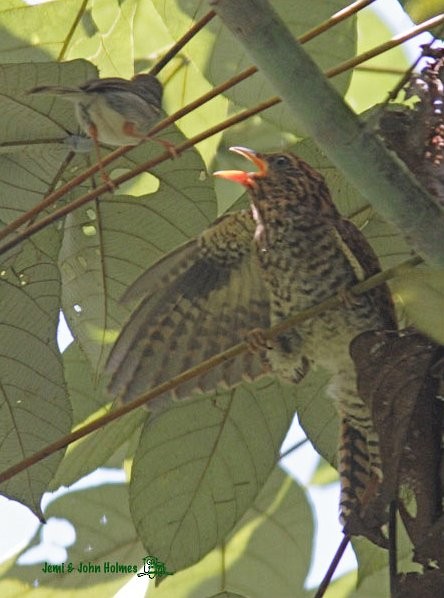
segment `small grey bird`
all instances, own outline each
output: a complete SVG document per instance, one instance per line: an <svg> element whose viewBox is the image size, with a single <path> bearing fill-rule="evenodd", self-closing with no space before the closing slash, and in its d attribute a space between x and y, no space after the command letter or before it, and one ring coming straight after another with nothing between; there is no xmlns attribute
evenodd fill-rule
<svg viewBox="0 0 444 598"><path fill-rule="evenodd" d="M99 79L92 79L77 87L51 85L35 87L27 93L34 94L44 94L59 95L74 103L77 119L81 127L93 140L96 145L100 142L114 146L134 145L144 138L148 132L159 119L161 115L161 106L163 89L161 84L153 75L145 74L138 74L131 80L115 77Z"/></svg>

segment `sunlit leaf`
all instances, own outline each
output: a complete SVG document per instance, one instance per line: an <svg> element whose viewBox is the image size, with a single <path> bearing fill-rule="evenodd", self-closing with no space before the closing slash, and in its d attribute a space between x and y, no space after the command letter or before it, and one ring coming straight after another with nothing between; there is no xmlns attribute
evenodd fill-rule
<svg viewBox="0 0 444 598"><path fill-rule="evenodd" d="M219 84L252 65L250 57L218 18L212 20L202 33L187 45L186 53L214 85ZM307 43L306 48L322 69L326 69L353 56L355 52L356 38L355 19L351 18ZM290 30L296 37L316 26L349 3L339 0L327 3L320 1L307 3L302 1L288 0L278 0L273 3L273 7L285 21ZM197 0L190 1L176 5L159 0L154 0L154 4L175 40L182 35L190 25L208 11L208 5ZM257 73L243 83L225 93L237 106L251 107L277 94L261 74ZM263 113L264 118L278 126L281 130L294 132L295 123L290 111L282 104ZM347 89L350 75L346 73L336 78L334 83L342 94Z"/></svg>
<svg viewBox="0 0 444 598"><path fill-rule="evenodd" d="M142 433L139 447L134 458L130 490L131 510L136 527L147 550L166 562L172 570L179 570L196 562L225 538L257 496L276 462L279 448L293 416L293 399L291 393L266 377L252 385L242 384L236 390L218 393L212 397L179 403L176 407L148 420Z"/></svg>
<svg viewBox="0 0 444 598"><path fill-rule="evenodd" d="M148 595L158 598L167 598L172 595L176 598L221 598L225 596L267 598L274 596L281 598L306 598L307 594L303 588L310 561L313 524L312 514L304 492L289 476L285 476L279 468L275 468L264 487L223 545L212 551L197 564L178 573L161 584L159 588L149 590Z"/></svg>
<svg viewBox="0 0 444 598"><path fill-rule="evenodd" d="M39 598L73 597L78 591L89 598L109 598L131 578L143 564L144 551L138 539L131 522L128 507L126 485L110 484L95 488L73 492L59 498L52 502L45 511L45 516L48 521L52 518L66 520L75 527L75 541L66 547L66 555L57 564L65 564L63 573L43 573L45 559L37 549L44 538L44 528L40 526L29 546L24 552L30 560L33 551L37 551L36 564L16 564L5 572L0 583L0 592L4 597L33 596ZM131 567L130 573L117 572L112 569L117 564ZM87 567L86 572L78 572L81 564ZM93 572L87 572L90 565Z"/></svg>
<svg viewBox="0 0 444 598"><path fill-rule="evenodd" d="M394 289L396 293L396 299L402 306L411 322L420 330L433 339L442 344L444 343L444 320L443 316L444 294L444 271L420 269L414 270L410 269L400 273L393 282Z"/></svg>
<svg viewBox="0 0 444 598"><path fill-rule="evenodd" d="M64 384L62 362L56 343L60 297L60 278L56 262L61 237L59 231L52 229L40 233L31 240L26 241L19 249L0 258L0 311L1 315L0 388L0 471L5 469L27 457L68 432L71 426L71 409ZM25 504L41 517L40 500L62 457L62 453L58 452L0 485L2 493ZM2 214L9 214L7 209Z"/></svg>
<svg viewBox="0 0 444 598"><path fill-rule="evenodd" d="M50 2L34 6L29 6L21 0L7 2L2 1L0 9L0 26L2 33L0 37L0 63L17 62L42 62L56 59L60 54L72 27L79 16L85 4L84 0L74 0Z"/></svg>
<svg viewBox="0 0 444 598"><path fill-rule="evenodd" d="M442 0L399 0L400 3L404 8L414 22L419 23L434 16L440 15L443 11L443 5Z"/></svg>

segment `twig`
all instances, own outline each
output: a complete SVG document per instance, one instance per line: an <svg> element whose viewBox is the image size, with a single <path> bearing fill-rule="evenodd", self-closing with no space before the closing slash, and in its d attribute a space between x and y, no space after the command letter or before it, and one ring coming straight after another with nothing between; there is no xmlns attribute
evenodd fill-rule
<svg viewBox="0 0 444 598"><path fill-rule="evenodd" d="M374 2L376 0L358 0L343 9L342 9L333 15L328 19L307 32L298 38L299 43L303 44L343 21Z"/></svg>
<svg viewBox="0 0 444 598"><path fill-rule="evenodd" d="M286 450L279 455L279 460L283 459L293 452L297 450L307 443L309 438L305 438L300 441L296 443Z"/></svg>
<svg viewBox="0 0 444 598"><path fill-rule="evenodd" d="M341 559L350 540L350 535L345 535L342 540L334 556L326 573L313 598L322 598L324 595L331 581L331 579Z"/></svg>
<svg viewBox="0 0 444 598"><path fill-rule="evenodd" d="M347 70L354 67L359 64L377 56L397 46L427 30L444 22L444 14L428 20L412 28L406 32L398 35L386 42L343 63L337 67L327 70L328 76L334 76L343 71L336 70L342 68Z"/></svg>
<svg viewBox="0 0 444 598"><path fill-rule="evenodd" d="M156 386L146 393L130 402L87 424L68 434L0 473L0 484L24 470L77 440L82 438L163 394L183 383L205 373L211 369L236 357L249 349L249 345L244 341L222 352L217 354L161 384ZM338 295L333 296L317 305L304 310L264 331L264 338L270 339L310 318L314 317L325 310L339 307L344 299ZM390 279L402 268L415 266L424 261L419 256L415 256L397 266L380 273L352 287L349 291L354 295L360 295Z"/></svg>
<svg viewBox="0 0 444 598"><path fill-rule="evenodd" d="M148 74L157 75L172 58L206 25L217 15L214 11L210 11L196 22L171 48L150 70Z"/></svg>
<svg viewBox="0 0 444 598"><path fill-rule="evenodd" d="M397 505L395 500L391 500L389 507L388 536L389 542L389 567L390 589L390 594L391 598L395 598L397 591L397 519L396 521L397 513Z"/></svg>

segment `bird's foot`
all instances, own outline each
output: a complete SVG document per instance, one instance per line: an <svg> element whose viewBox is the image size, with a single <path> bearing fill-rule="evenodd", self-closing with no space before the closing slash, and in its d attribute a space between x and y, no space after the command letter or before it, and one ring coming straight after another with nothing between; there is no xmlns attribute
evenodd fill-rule
<svg viewBox="0 0 444 598"><path fill-rule="evenodd" d="M170 155L172 159L177 159L178 155L175 145L169 141L161 139L157 137L150 137L148 138L161 144Z"/></svg>
<svg viewBox="0 0 444 598"><path fill-rule="evenodd" d="M97 162L102 180L107 186L109 191L112 193L115 191L116 187L115 183L111 179L104 167L102 161L100 153L100 145L99 145L97 128L95 124L91 122L88 128L88 134L93 141L95 149L96 154Z"/></svg>
<svg viewBox="0 0 444 598"><path fill-rule="evenodd" d="M266 350L270 350L274 348L272 342L267 336L267 330L260 328L255 328L248 332L245 338L245 341L247 344L250 352L257 353Z"/></svg>

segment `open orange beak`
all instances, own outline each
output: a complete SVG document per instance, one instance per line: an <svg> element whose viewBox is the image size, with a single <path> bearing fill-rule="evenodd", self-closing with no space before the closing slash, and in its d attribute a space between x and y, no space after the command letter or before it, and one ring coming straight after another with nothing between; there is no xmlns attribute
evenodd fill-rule
<svg viewBox="0 0 444 598"><path fill-rule="evenodd" d="M213 173L214 176L230 180L241 184L246 187L251 188L255 186L255 179L266 176L268 167L267 163L261 158L259 153L257 153L253 150L239 146L234 146L229 148L230 150L243 156L252 162L256 166L258 167L258 171L252 172L247 172L235 170L231 170L217 171Z"/></svg>

